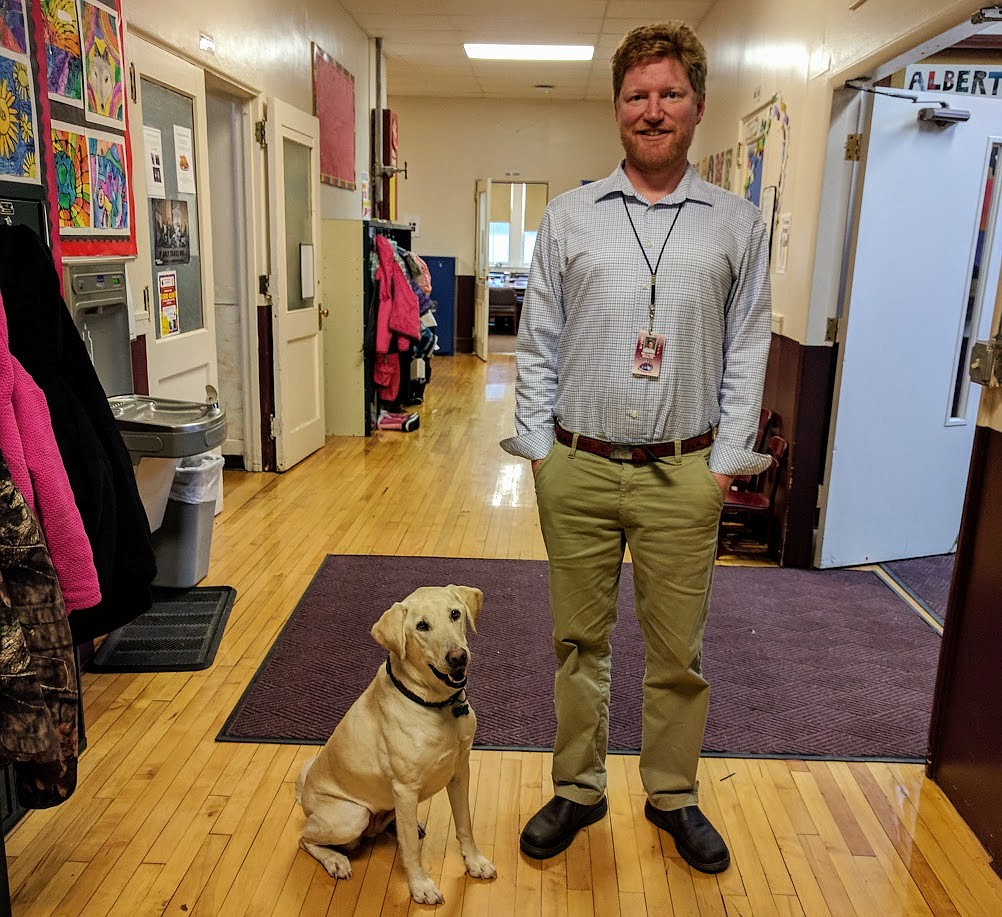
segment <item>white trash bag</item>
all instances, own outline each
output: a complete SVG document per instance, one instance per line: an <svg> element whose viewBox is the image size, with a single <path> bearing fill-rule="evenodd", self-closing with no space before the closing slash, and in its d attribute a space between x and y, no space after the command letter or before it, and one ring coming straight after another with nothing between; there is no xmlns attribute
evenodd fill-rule
<svg viewBox="0 0 1002 917"><path fill-rule="evenodd" d="M224 459L211 453L202 453L197 455L184 457L178 461L170 491L170 499L189 504L199 504L217 501L222 488L222 475Z"/></svg>

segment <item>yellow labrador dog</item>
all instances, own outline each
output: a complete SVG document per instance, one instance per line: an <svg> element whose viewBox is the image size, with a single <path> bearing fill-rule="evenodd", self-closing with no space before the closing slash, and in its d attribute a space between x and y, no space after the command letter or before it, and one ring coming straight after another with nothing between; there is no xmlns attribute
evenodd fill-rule
<svg viewBox="0 0 1002 917"><path fill-rule="evenodd" d="M480 589L451 585L443 587L421 587L386 611L371 629L372 636L390 653L386 663L341 720L319 755L305 763L297 781L296 796L308 816L299 845L322 863L330 875L341 879L352 876L348 857L332 847L353 847L360 838L375 835L395 820L397 838L413 901L428 904L443 903L443 896L420 862L418 803L447 787L461 852L469 875L490 880L496 875L495 867L480 853L473 839L469 799L469 757L477 720L465 694L470 655L466 639L466 623L474 630L484 601Z"/></svg>

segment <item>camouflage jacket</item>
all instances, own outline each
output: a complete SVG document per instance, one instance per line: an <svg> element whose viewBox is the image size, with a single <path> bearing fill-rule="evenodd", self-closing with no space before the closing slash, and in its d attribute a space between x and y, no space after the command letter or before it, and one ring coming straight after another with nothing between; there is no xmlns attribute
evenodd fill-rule
<svg viewBox="0 0 1002 917"><path fill-rule="evenodd" d="M59 585L38 523L12 481L6 461L0 455L0 573L3 594L0 603L0 763L15 762L17 799L27 808L44 808L59 804L76 788L78 691L71 633Z"/></svg>

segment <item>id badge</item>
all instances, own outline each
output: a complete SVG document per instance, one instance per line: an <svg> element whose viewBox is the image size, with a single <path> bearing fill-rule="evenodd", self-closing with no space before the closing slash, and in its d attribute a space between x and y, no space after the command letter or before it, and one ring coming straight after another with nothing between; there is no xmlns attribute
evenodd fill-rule
<svg viewBox="0 0 1002 917"><path fill-rule="evenodd" d="M633 362L632 373L634 377L658 378L660 373L665 341L664 335L645 332L641 330L638 334Z"/></svg>

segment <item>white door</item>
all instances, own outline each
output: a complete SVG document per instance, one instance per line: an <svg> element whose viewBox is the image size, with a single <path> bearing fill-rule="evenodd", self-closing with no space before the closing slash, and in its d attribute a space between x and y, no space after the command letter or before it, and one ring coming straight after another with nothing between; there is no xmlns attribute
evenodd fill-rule
<svg viewBox="0 0 1002 917"><path fill-rule="evenodd" d="M267 135L270 230L270 291L272 304L275 411L274 429L277 470L285 471L324 445L325 429L323 344L321 333L320 268L319 160L318 119L275 99L268 100Z"/></svg>
<svg viewBox="0 0 1002 917"><path fill-rule="evenodd" d="M476 222L475 253L476 265L475 288L474 343L474 351L478 357L486 361L488 357L489 311L489 240L492 188L492 183L490 179L476 181Z"/></svg>
<svg viewBox="0 0 1002 917"><path fill-rule="evenodd" d="M132 114L132 156L137 216L137 260L128 266L130 288L142 308L137 317L137 334L145 334L150 394L182 400L204 401L207 386L215 387L217 381L209 186L207 165L204 71L132 34L126 42L136 71L137 95ZM147 182L147 153L155 153L159 162L154 181Z"/></svg>
<svg viewBox="0 0 1002 917"><path fill-rule="evenodd" d="M950 105L971 111L970 121L942 126L918 120L919 108L939 105L934 93L924 105L878 94L873 100L851 278L839 332L840 356L815 561L819 567L832 567L950 552L958 534L980 390L966 381L970 338L987 337L999 269L998 207L982 225L993 160L997 165L1002 106L998 101L951 97Z"/></svg>

